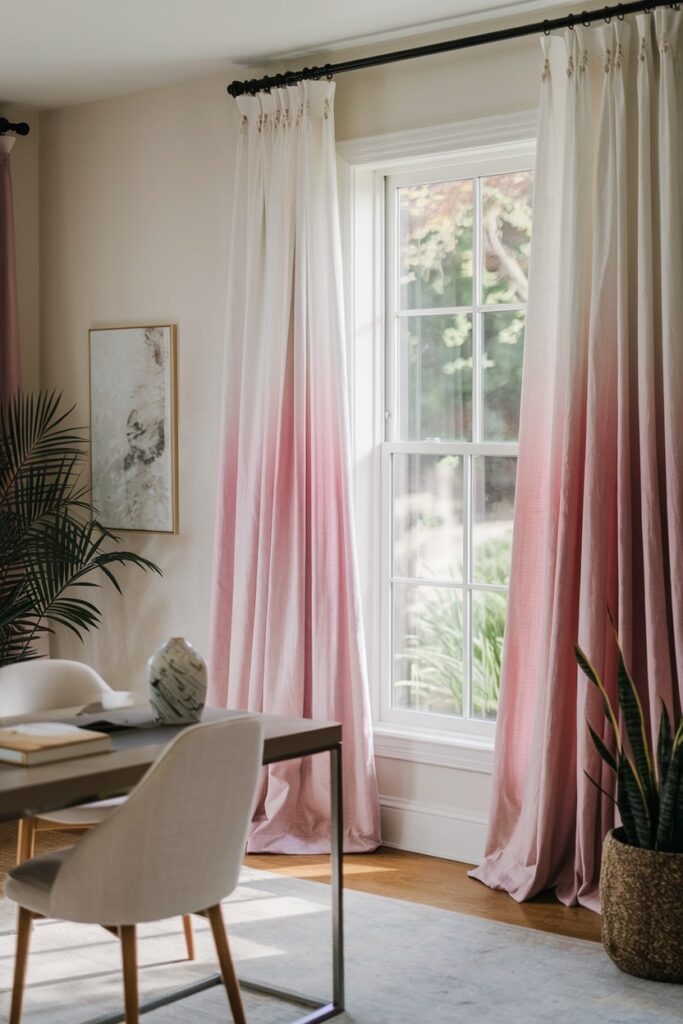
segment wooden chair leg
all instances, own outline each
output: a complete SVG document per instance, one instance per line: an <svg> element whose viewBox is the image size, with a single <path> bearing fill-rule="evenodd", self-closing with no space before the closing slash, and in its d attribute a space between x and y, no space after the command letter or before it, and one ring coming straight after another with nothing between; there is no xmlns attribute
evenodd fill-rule
<svg viewBox="0 0 683 1024"><path fill-rule="evenodd" d="M188 960L195 960L195 949L193 927L191 917L190 915L184 915L182 919L187 951Z"/></svg>
<svg viewBox="0 0 683 1024"><path fill-rule="evenodd" d="M118 928L121 944L123 969L125 1019L126 1024L139 1024L139 1009L137 975L136 925L123 925Z"/></svg>
<svg viewBox="0 0 683 1024"><path fill-rule="evenodd" d="M17 864L20 864L34 856L36 818L26 818L20 820L18 826L17 851Z"/></svg>
<svg viewBox="0 0 683 1024"><path fill-rule="evenodd" d="M20 1024L22 1006L28 955L32 926L33 915L23 907L19 907L18 914L16 949L13 990L10 1014L10 1024Z"/></svg>
<svg viewBox="0 0 683 1024"><path fill-rule="evenodd" d="M210 923L220 967L230 1006L235 1024L246 1024L246 1019L242 1002L238 979L233 964L220 905L217 905L208 909L206 913Z"/></svg>

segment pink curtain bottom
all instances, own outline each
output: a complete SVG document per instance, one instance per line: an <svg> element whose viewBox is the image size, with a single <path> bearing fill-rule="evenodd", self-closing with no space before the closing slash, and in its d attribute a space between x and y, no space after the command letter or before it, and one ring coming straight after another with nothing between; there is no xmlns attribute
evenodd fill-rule
<svg viewBox="0 0 683 1024"><path fill-rule="evenodd" d="M539 881L537 870L534 866L524 865L504 851L486 859L482 864L468 872L469 877L481 882L491 889L504 892L519 903L531 900L541 892L553 890L558 901L566 907L582 906L596 913L600 913L599 890L597 884L589 884L579 887L572 871L571 877L561 877L554 886Z"/></svg>
<svg viewBox="0 0 683 1024"><path fill-rule="evenodd" d="M293 854L304 855L329 854L330 850L329 828L320 834L308 834L300 835L282 831L281 825L273 825L268 821L260 822L253 822L252 830L247 845L247 852L251 854L265 853L274 854ZM354 833L344 831L344 854L372 853L380 847L377 841Z"/></svg>

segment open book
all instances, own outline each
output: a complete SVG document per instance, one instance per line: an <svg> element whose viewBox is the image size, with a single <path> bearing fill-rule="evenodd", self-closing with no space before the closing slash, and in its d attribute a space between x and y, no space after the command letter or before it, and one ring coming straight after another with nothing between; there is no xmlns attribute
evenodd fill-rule
<svg viewBox="0 0 683 1024"><path fill-rule="evenodd" d="M57 722L27 722L0 730L0 761L23 766L29 766L107 752L112 748L111 737L105 733L82 729L76 726Z"/></svg>

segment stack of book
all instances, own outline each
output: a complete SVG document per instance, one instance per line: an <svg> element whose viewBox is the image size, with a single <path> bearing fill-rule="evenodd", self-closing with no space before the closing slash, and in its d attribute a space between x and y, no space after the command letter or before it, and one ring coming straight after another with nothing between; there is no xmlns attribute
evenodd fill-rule
<svg viewBox="0 0 683 1024"><path fill-rule="evenodd" d="M112 749L111 738L108 734L57 722L27 722L0 730L0 762L24 766L40 765L56 761L108 752Z"/></svg>

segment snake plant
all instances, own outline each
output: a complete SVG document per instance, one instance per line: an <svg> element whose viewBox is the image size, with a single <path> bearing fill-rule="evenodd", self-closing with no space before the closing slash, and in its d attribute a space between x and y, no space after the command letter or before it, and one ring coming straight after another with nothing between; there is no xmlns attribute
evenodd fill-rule
<svg viewBox="0 0 683 1024"><path fill-rule="evenodd" d="M36 395L17 393L0 408L0 666L37 657L36 641L58 623L82 638L83 632L100 626L101 614L97 606L83 596L83 589L101 586L91 577L97 570L121 592L113 568L128 565L161 573L155 564L134 552L115 549L118 538L98 522L86 488L81 482L81 473L88 449L87 431L67 424L73 409L62 409L61 396L53 392L41 392Z"/></svg>
<svg viewBox="0 0 683 1024"><path fill-rule="evenodd" d="M604 711L614 741L611 749L587 722L591 738L601 758L616 776L617 790L617 803L627 843L638 848L669 852L683 853L683 717L673 727L666 705L662 702L656 753L652 748L642 705L633 680L626 666L622 650L617 639L618 657L617 688L619 715L613 705L598 673L578 644L574 647L578 664L589 680L601 693ZM586 772L590 780L602 791L602 787Z"/></svg>

